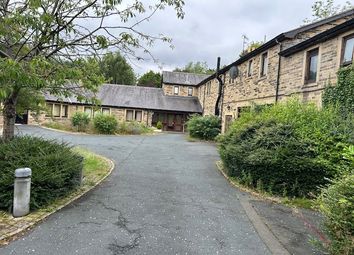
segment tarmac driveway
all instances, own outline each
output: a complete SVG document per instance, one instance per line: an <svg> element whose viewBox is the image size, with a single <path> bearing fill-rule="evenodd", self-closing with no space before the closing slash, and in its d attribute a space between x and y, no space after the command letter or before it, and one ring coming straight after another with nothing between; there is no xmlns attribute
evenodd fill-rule
<svg viewBox="0 0 354 255"><path fill-rule="evenodd" d="M244 255L271 254L254 229L237 198L238 191L232 187L216 169L215 162L219 157L214 145L206 143L188 142L182 134L162 134L150 136L101 136L73 135L50 131L38 127L20 126L18 132L62 140L90 149L113 160L116 165L112 175L93 191L64 209L54 214L22 238L0 249L0 254L34 254L38 255L75 254L155 254L240 254Z"/></svg>

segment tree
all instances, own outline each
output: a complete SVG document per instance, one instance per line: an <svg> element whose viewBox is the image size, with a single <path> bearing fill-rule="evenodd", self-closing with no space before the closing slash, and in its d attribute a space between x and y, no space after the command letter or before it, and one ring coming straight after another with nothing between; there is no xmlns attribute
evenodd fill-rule
<svg viewBox="0 0 354 255"><path fill-rule="evenodd" d="M149 70L151 71L147 72L140 77L138 81L138 86L153 87L161 87L161 74L157 72L155 73L156 72Z"/></svg>
<svg viewBox="0 0 354 255"><path fill-rule="evenodd" d="M105 78L107 82L114 84L130 85L134 85L136 82L136 76L133 70L133 69L122 55L118 52L114 54L110 52L110 53L106 54L100 62L100 69Z"/></svg>
<svg viewBox="0 0 354 255"><path fill-rule="evenodd" d="M343 11L353 8L353 6L348 0L344 6L334 4L334 0L316 0L312 6L312 19L306 19L305 18L304 23L308 23L315 22L315 21L329 17Z"/></svg>
<svg viewBox="0 0 354 255"><path fill-rule="evenodd" d="M212 74L216 71L210 68L209 68L206 62L202 62L199 61L195 62L189 62L185 67L181 68L176 68L172 71L177 72L185 72L189 73L206 74Z"/></svg>
<svg viewBox="0 0 354 255"><path fill-rule="evenodd" d="M107 50L119 50L121 54L130 56L138 60L144 59L136 54L138 48L152 58L149 48L156 40L171 43L171 39L162 35L153 35L145 33L138 28L140 24L149 20L157 11L169 6L175 9L178 18L183 18L183 0L154 0L152 5L148 6L138 0L130 1L129 5L119 0L4 0L0 3L0 57L0 97L4 106L3 110L4 120L3 138L7 140L14 136L14 126L16 114L16 107L22 90L27 89L31 91L48 92L57 96L75 94L81 101L87 93L83 91L97 91L99 86L104 80L100 73L96 56ZM70 65L64 64L68 62L73 63Z"/></svg>
<svg viewBox="0 0 354 255"><path fill-rule="evenodd" d="M263 42L253 41L249 43L247 47L247 49L242 51L239 56L242 57L246 55L250 52L258 48L264 44Z"/></svg>

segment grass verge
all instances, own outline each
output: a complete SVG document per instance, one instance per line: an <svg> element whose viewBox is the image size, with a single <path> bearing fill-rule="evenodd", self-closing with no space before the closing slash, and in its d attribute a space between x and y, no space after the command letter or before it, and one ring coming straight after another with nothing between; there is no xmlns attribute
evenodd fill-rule
<svg viewBox="0 0 354 255"><path fill-rule="evenodd" d="M0 211L0 246L6 245L10 241L17 238L20 235L53 213L59 210L74 201L95 187L105 179L110 174L114 167L114 163L110 160L84 149L77 147L73 150L84 157L84 163L83 174L84 176L82 185L77 189L65 197L57 200L50 205L32 212L28 215L23 217L17 218L12 217L12 215L6 212Z"/></svg>

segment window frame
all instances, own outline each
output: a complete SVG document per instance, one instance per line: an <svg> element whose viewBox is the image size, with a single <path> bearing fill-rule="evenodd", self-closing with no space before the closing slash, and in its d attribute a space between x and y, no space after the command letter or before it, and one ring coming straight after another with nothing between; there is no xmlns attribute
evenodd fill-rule
<svg viewBox="0 0 354 255"><path fill-rule="evenodd" d="M143 118L143 111L141 110L134 110L134 120L138 122L142 122ZM137 120L137 114L139 111L141 115L140 116L140 120Z"/></svg>
<svg viewBox="0 0 354 255"><path fill-rule="evenodd" d="M90 114L88 115L90 116L88 117L93 118L93 107L88 106L84 106L84 113ZM90 113L87 112L86 109L90 109Z"/></svg>
<svg viewBox="0 0 354 255"><path fill-rule="evenodd" d="M317 81L318 72L319 60L319 48L317 47L306 52L306 56L305 73L305 84L307 84L316 83ZM317 56L316 70L315 77L314 79L310 79L310 73L311 59L315 56Z"/></svg>
<svg viewBox="0 0 354 255"><path fill-rule="evenodd" d="M110 108L106 107L102 107L101 110L101 114L104 115L110 115L111 113L111 112ZM104 111L107 111L108 109L108 113L104 113Z"/></svg>
<svg viewBox="0 0 354 255"><path fill-rule="evenodd" d="M62 104L61 107L61 117L64 118L68 118L69 107L70 106L66 104Z"/></svg>
<svg viewBox="0 0 354 255"><path fill-rule="evenodd" d="M247 77L251 77L253 72L253 59L249 60L248 62Z"/></svg>
<svg viewBox="0 0 354 255"><path fill-rule="evenodd" d="M54 102L52 110L52 116L56 118L60 118L61 116L62 109L61 108L61 104L55 104ZM59 115L55 115L54 112L55 114L55 107L58 106L59 108Z"/></svg>
<svg viewBox="0 0 354 255"><path fill-rule="evenodd" d="M45 117L53 117L53 110L54 104L52 103L46 103L46 106L47 110L45 114ZM50 110L49 108L50 106Z"/></svg>
<svg viewBox="0 0 354 255"><path fill-rule="evenodd" d="M176 85L174 87L173 93L174 91L174 95L179 95L179 87L180 86ZM177 93L176 91L177 89Z"/></svg>
<svg viewBox="0 0 354 255"><path fill-rule="evenodd" d="M127 122L132 121L134 121L134 110L128 109L126 109L125 118L125 119ZM128 112L131 112L132 113L131 118L132 119L128 119Z"/></svg>
<svg viewBox="0 0 354 255"><path fill-rule="evenodd" d="M261 54L261 64L260 69L261 67L260 73L260 77L264 77L267 76L268 72L268 67L269 61L268 56L268 52L265 52Z"/></svg>
<svg viewBox="0 0 354 255"><path fill-rule="evenodd" d="M193 87L190 87L189 85L188 90L188 96L193 96Z"/></svg>
<svg viewBox="0 0 354 255"><path fill-rule="evenodd" d="M347 36L343 37L342 42L341 59L341 66L343 67L348 66L352 64L353 64L354 58L354 49L352 53L352 57L351 61L344 62L344 56L347 43L348 40L353 39L354 41L354 33L352 34L351 34Z"/></svg>

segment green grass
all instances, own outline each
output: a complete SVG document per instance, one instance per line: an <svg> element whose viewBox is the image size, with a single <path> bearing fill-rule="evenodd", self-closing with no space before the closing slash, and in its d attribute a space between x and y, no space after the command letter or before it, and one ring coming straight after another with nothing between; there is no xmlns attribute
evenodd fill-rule
<svg viewBox="0 0 354 255"><path fill-rule="evenodd" d="M84 157L84 168L83 172L84 176L84 185L86 185L86 182L96 182L96 180L98 180L106 174L107 174L107 170L109 167L109 163L101 157L87 150L82 148L77 147L73 150L79 154Z"/></svg>

